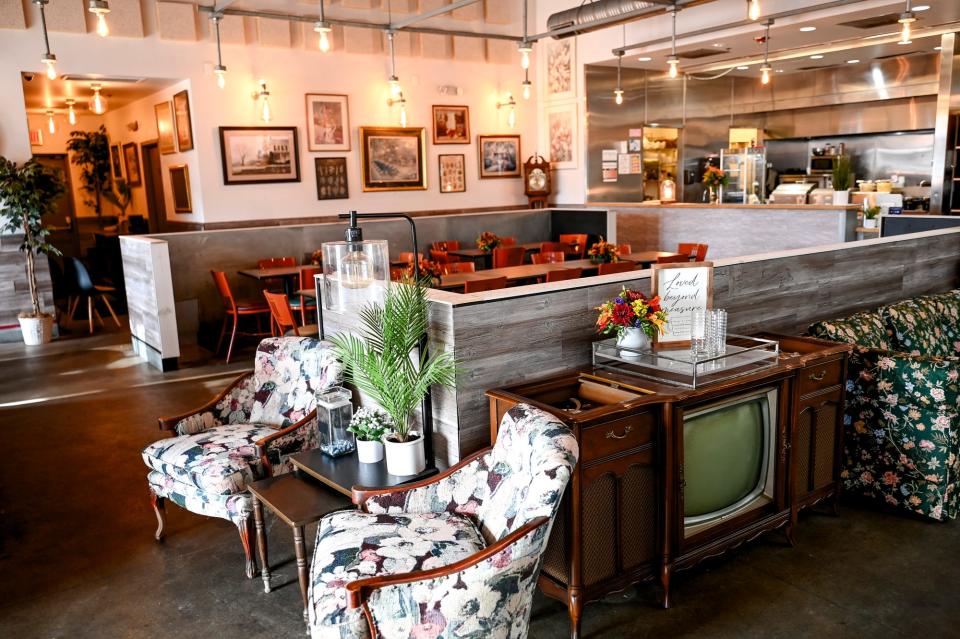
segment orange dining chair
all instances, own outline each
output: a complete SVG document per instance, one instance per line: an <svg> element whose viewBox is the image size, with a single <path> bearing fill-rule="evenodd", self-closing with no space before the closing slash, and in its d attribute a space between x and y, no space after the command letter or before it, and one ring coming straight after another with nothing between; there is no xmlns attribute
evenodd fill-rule
<svg viewBox="0 0 960 639"><path fill-rule="evenodd" d="M558 242L569 245L562 249L570 256L576 255L576 259L582 259L586 250L588 238L587 234L560 234Z"/></svg>
<svg viewBox="0 0 960 639"><path fill-rule="evenodd" d="M402 267L390 267L390 277L392 281L402 281L405 277L408 268Z"/></svg>
<svg viewBox="0 0 960 639"><path fill-rule="evenodd" d="M574 268L567 268L551 271L546 274L546 282L548 283L575 279L579 279L582 275L582 268L578 267Z"/></svg>
<svg viewBox="0 0 960 639"><path fill-rule="evenodd" d="M430 259L441 264L461 261L458 256L452 256L444 250L432 249L430 251Z"/></svg>
<svg viewBox="0 0 960 639"><path fill-rule="evenodd" d="M443 251L460 250L460 241L438 241L432 243L431 248L435 250Z"/></svg>
<svg viewBox="0 0 960 639"><path fill-rule="evenodd" d="M301 324L307 324L306 315L307 311L316 311L316 298L299 295L296 295L288 300L290 307L294 310L299 312L301 319ZM315 290L314 275L320 274L323 270L318 266L316 267L305 267L300 270L299 279L299 290Z"/></svg>
<svg viewBox="0 0 960 639"><path fill-rule="evenodd" d="M267 335L261 329L260 318L271 313L267 304L261 300L238 300L233 296L225 271L210 271L221 298L225 315L223 321L222 327L216 350L219 354L227 328L228 319L232 318L232 326L226 361L226 363L230 363L233 348L238 331L239 320L241 316L255 316L257 321L258 333L238 333L241 335L262 337Z"/></svg>
<svg viewBox="0 0 960 639"><path fill-rule="evenodd" d="M562 251L544 251L542 250L538 253L532 254L531 257L532 263L537 264L557 263L565 261L565 253Z"/></svg>
<svg viewBox="0 0 960 639"><path fill-rule="evenodd" d="M627 272L634 270L636 265L634 262L628 261L620 261L616 262L598 264L598 275L603 275Z"/></svg>
<svg viewBox="0 0 960 639"><path fill-rule="evenodd" d="M507 279L506 276L479 280L466 281L464 284L464 293L470 293L502 289L506 288Z"/></svg>
<svg viewBox="0 0 960 639"><path fill-rule="evenodd" d="M476 271L474 262L470 261L471 262L450 262L441 265L441 271L442 275L445 275L453 273L472 273Z"/></svg>
<svg viewBox="0 0 960 639"><path fill-rule="evenodd" d="M272 317L271 326L271 334L277 329L280 335L289 335L307 337L314 337L320 333L316 324L298 326L286 295L263 291Z"/></svg>
<svg viewBox="0 0 960 639"><path fill-rule="evenodd" d="M522 265L526 250L522 247L499 247L492 250L493 268L501 268L513 266L518 266Z"/></svg>
<svg viewBox="0 0 960 639"><path fill-rule="evenodd" d="M567 251L570 247L569 245L564 243L558 242L542 242L539 249L541 253L548 252L563 252Z"/></svg>
<svg viewBox="0 0 960 639"><path fill-rule="evenodd" d="M404 262L409 264L413 262L413 254L412 250L407 252L400 252L398 258L399 261ZM423 253L418 253L418 261L423 259Z"/></svg>
<svg viewBox="0 0 960 639"><path fill-rule="evenodd" d="M500 245L508 247L509 246L513 246L517 245L517 240L513 237L500 237Z"/></svg>
<svg viewBox="0 0 960 639"><path fill-rule="evenodd" d="M657 258L657 264L672 263L678 263L689 262L689 256L685 254L680 254L676 255L666 256L661 256Z"/></svg>
<svg viewBox="0 0 960 639"><path fill-rule="evenodd" d="M682 254L695 261L700 262L705 260L708 249L708 244L686 243L679 243L678 246L677 252Z"/></svg>
<svg viewBox="0 0 960 639"><path fill-rule="evenodd" d="M618 255L624 255L632 253L632 248L631 244L618 244L617 249Z"/></svg>
<svg viewBox="0 0 960 639"><path fill-rule="evenodd" d="M292 256L287 256L285 257L277 257L258 260L257 264L260 269L280 267L289 267L296 266L297 264L296 258Z"/></svg>

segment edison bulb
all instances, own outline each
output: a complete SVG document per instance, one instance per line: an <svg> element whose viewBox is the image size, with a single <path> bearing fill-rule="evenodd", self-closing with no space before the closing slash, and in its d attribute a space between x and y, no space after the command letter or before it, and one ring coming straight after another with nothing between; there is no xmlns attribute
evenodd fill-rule
<svg viewBox="0 0 960 639"><path fill-rule="evenodd" d="M669 78L678 78L678 66L677 62L671 61L669 68Z"/></svg>
<svg viewBox="0 0 960 639"><path fill-rule="evenodd" d="M525 50L521 52L521 67L525 70L529 69L530 63L530 57L528 51Z"/></svg>
<svg viewBox="0 0 960 639"><path fill-rule="evenodd" d="M407 127L407 112L404 104L401 104L400 109L400 126L404 128Z"/></svg>
<svg viewBox="0 0 960 639"><path fill-rule="evenodd" d="M531 83L528 81L523 83L522 96L524 100L529 100L531 96Z"/></svg>
<svg viewBox="0 0 960 639"><path fill-rule="evenodd" d="M320 31L319 42L319 50L324 53L329 52L331 47L327 31L323 30L324 31Z"/></svg>
<svg viewBox="0 0 960 639"><path fill-rule="evenodd" d="M761 80L762 84L767 85L770 81L770 72L769 74L770 69L766 67L762 68Z"/></svg>
<svg viewBox="0 0 960 639"><path fill-rule="evenodd" d="M77 121L76 113L72 104L69 106L68 117L68 121L70 125L76 125Z"/></svg>
<svg viewBox="0 0 960 639"><path fill-rule="evenodd" d="M388 83L391 95L391 98L395 100L400 98L402 91L402 89L398 79L396 76L392 76L388 79Z"/></svg>
<svg viewBox="0 0 960 639"><path fill-rule="evenodd" d="M760 4L760 0L749 0L748 7L748 15L749 19L753 21L757 20L760 16L761 10Z"/></svg>
<svg viewBox="0 0 960 639"><path fill-rule="evenodd" d="M269 122L272 118L270 106L268 97L264 95L261 99L262 100L261 113L261 119L265 122Z"/></svg>
<svg viewBox="0 0 960 639"><path fill-rule="evenodd" d="M614 91L615 97L615 103L620 106L623 102L623 92L621 89L617 89Z"/></svg>
<svg viewBox="0 0 960 639"><path fill-rule="evenodd" d="M512 129L515 127L516 121L516 113L514 107L510 107L508 114L507 121L508 127Z"/></svg>
<svg viewBox="0 0 960 639"><path fill-rule="evenodd" d="M46 66L46 74L49 80L54 80L57 78L57 74L55 66L56 60L44 59L43 62Z"/></svg>
<svg viewBox="0 0 960 639"><path fill-rule="evenodd" d="M104 13L97 13L97 25L96 30L99 36L104 37L109 36L109 28L107 23L106 18Z"/></svg>
<svg viewBox="0 0 960 639"><path fill-rule="evenodd" d="M51 135L56 133L56 127L53 113L51 110L48 114L48 129Z"/></svg>
<svg viewBox="0 0 960 639"><path fill-rule="evenodd" d="M225 86L225 80L226 70L217 70L215 71L217 86L222 90Z"/></svg>
<svg viewBox="0 0 960 639"><path fill-rule="evenodd" d="M911 29L910 22L902 22L901 39L900 44L908 44L911 42L911 38L912 34Z"/></svg>
<svg viewBox="0 0 960 639"><path fill-rule="evenodd" d="M350 289L359 289L368 288L374 282L372 274L373 270L371 263L362 250L353 250L340 262L339 269L340 280L343 287Z"/></svg>

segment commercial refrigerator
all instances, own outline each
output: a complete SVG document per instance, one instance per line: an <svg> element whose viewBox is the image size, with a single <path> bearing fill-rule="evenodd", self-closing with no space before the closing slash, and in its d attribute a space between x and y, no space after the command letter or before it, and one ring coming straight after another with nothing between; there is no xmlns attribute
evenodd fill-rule
<svg viewBox="0 0 960 639"><path fill-rule="evenodd" d="M763 203L766 191L766 172L767 166L766 149L762 147L752 147L741 149L722 149L720 153L720 167L728 177L728 184L720 190L720 202L727 203L745 204L754 203ZM756 196L752 201L751 196Z"/></svg>

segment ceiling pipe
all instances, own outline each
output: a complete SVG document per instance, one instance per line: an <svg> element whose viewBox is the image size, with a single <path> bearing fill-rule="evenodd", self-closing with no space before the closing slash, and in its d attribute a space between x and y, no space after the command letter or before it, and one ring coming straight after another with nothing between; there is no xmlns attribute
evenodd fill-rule
<svg viewBox="0 0 960 639"><path fill-rule="evenodd" d="M598 0L598 1L551 15L547 21L548 30L528 37L528 41L536 41L550 37L558 39L582 34L659 15L665 10L671 8L675 3L671 0L650 0L646 1L630 0ZM716 0L677 0L676 7L687 7L710 3Z"/></svg>

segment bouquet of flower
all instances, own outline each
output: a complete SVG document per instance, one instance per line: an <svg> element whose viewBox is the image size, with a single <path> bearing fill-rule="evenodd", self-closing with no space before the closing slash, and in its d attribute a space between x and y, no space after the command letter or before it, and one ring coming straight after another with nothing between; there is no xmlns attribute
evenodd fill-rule
<svg viewBox="0 0 960 639"><path fill-rule="evenodd" d="M442 273L440 263L423 258L420 258L417 272L415 275L412 261L404 270L404 277L411 278L425 281L426 285L432 285L439 284Z"/></svg>
<svg viewBox="0 0 960 639"><path fill-rule="evenodd" d="M724 187L728 185L729 179L728 175L722 170L716 167L708 166L705 171L702 179L702 183L709 188L714 189L720 187Z"/></svg>
<svg viewBox="0 0 960 639"><path fill-rule="evenodd" d="M661 309L659 296L649 299L642 293L624 287L618 296L596 308L600 313L597 322L598 332L602 334L615 334L619 337L627 328L640 328L651 339L662 333L667 323L667 313Z"/></svg>
<svg viewBox="0 0 960 639"><path fill-rule="evenodd" d="M491 232L482 232L478 237L476 241L477 248L486 253L490 252L501 245L502 241L500 237Z"/></svg>
<svg viewBox="0 0 960 639"><path fill-rule="evenodd" d="M386 433L393 430L393 422L387 413L381 409L360 407L353 415L347 430L355 435L360 441L380 441Z"/></svg>
<svg viewBox="0 0 960 639"><path fill-rule="evenodd" d="M599 242L595 243L588 249L587 254L591 262L595 264L617 262L619 258L617 246L607 242L601 237Z"/></svg>
<svg viewBox="0 0 960 639"><path fill-rule="evenodd" d="M311 264L316 265L321 265L323 256L321 248L312 252L311 257Z"/></svg>

